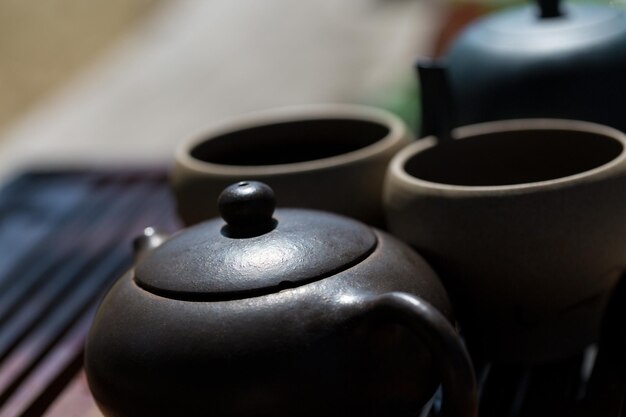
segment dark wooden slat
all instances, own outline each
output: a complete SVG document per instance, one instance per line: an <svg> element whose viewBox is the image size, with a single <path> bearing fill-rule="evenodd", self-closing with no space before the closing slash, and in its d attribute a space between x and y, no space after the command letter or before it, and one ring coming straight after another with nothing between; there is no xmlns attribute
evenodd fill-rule
<svg viewBox="0 0 626 417"><path fill-rule="evenodd" d="M64 294L69 293L73 284L88 274L85 270L94 259L103 256L102 252L106 246L117 243L123 236L116 236L111 231L111 221L117 221L122 231L129 227L128 220L119 221L117 216L131 209L146 209L145 200L155 191L151 188L144 187L132 193L128 193L103 216L95 221L90 228L88 224L81 225L87 230L76 236L66 235L65 239L71 236L71 244L63 246L49 257L49 268L42 274L26 284L21 281L15 282L14 290L0 296L0 343L0 362L9 354L14 347L37 323L46 314L54 308L55 302L60 302ZM159 201L156 197L147 201ZM65 234L67 229L59 232Z"/></svg>
<svg viewBox="0 0 626 417"><path fill-rule="evenodd" d="M0 260L0 280L5 276L11 268L18 268L18 263L28 257L29 251L48 235L56 229L56 224L62 222L64 218L71 214L73 208L80 207L81 200L85 198L90 187L90 180L86 178L81 178L69 188L67 180L54 176L46 181L39 179L35 181L27 181L24 177L31 179L31 175L26 175L16 182L21 184L18 190L10 193L1 193L0 198L0 251L4 256Z"/></svg>
<svg viewBox="0 0 626 417"><path fill-rule="evenodd" d="M64 229L68 231L68 236L71 231L84 229L88 222L98 216L107 203L115 199L115 197L125 190L121 184L112 184L99 189L97 193L86 191L84 200L68 211L58 222L54 221L49 224L43 236L30 248L19 255L20 260L11 269L0 277L0 295L12 289L16 283L23 283L32 280L31 276L38 277L45 273L50 263L55 259L59 245L68 238L59 232ZM0 300L0 307L4 306L2 300Z"/></svg>
<svg viewBox="0 0 626 417"><path fill-rule="evenodd" d="M0 294L4 293L3 282L7 281L10 287L18 276L23 280L26 268L32 267L32 259L38 259L40 264L50 252L50 248L56 248L58 244L59 232L62 228L66 227L70 229L84 218L92 218L102 211L103 206L122 196L128 188L138 185L156 185L165 186L165 177L163 172L155 170L146 172L140 171L123 172L115 175L108 173L99 172L70 175L70 173L63 173L46 175L42 174L28 174L20 177L16 180L20 185L17 190L8 194L15 199L16 194L28 199L37 201L41 194L52 193L50 197L39 203L44 230L30 249L23 251L16 255L23 262L17 263L12 267L12 272L0 271ZM66 199L68 193L78 192L81 198L68 207ZM11 211L5 207L3 218L8 218L13 222L16 217L11 215ZM16 242L3 234L4 239L0 241L12 247ZM62 207L57 216L46 216L50 210L59 209L58 205ZM30 227L21 229L18 241L22 239L24 234ZM61 188L62 192L54 191L57 187ZM17 211L25 209L19 206ZM14 188L10 184L7 188ZM3 201L0 200L0 209Z"/></svg>
<svg viewBox="0 0 626 417"><path fill-rule="evenodd" d="M25 338L7 358L0 368L0 406L5 403L29 374L53 347L89 304L96 301L104 287L108 284L110 276L120 272L127 260L127 252L118 250L113 252L104 259L99 271L93 271L98 274L97 279L93 276L89 283L78 289L76 297L66 301L32 332Z"/></svg>
<svg viewBox="0 0 626 417"><path fill-rule="evenodd" d="M38 417L79 368L82 360L81 351L64 349L71 341L85 336L88 326L81 325L99 298L102 290L130 264L130 240L146 226L161 222L172 230L177 228L167 186L163 181L163 175L157 173L146 181L146 177L139 174L131 178L119 176L104 184L99 184L79 210L66 217L66 227L51 228L47 238L29 252L29 256L38 254L43 256L52 248L52 268L37 271L32 276L44 276L44 282L38 278L32 281L24 280L16 282L30 291L10 293L18 301L5 310L5 327L0 330L0 345L9 349L5 351L6 360L0 367L0 405L0 416ZM107 196L109 206L118 206L117 210L106 210ZM94 208L90 215L85 214L85 206ZM62 238L71 237L70 242L61 244ZM144 191L129 193L133 188L139 188ZM115 190L107 195L107 187ZM119 203L127 197L129 203ZM83 346L79 343L71 346Z"/></svg>
<svg viewBox="0 0 626 417"><path fill-rule="evenodd" d="M53 402L43 415L43 417L103 417L93 399L88 386L84 369L81 369L79 373L72 379L65 389Z"/></svg>
<svg viewBox="0 0 626 417"><path fill-rule="evenodd" d="M95 312L95 303L91 303L92 307L87 311L69 334L55 346L53 350L29 377L24 382L21 389L11 398L11 403L6 406L19 411L12 414L4 414L0 413L0 417L38 417L44 412L61 390L81 367L83 356L83 343ZM159 201L158 209L141 216L129 230L143 229L147 224L158 225L172 231L176 226L172 221L174 214L171 206L164 205L163 201Z"/></svg>
<svg viewBox="0 0 626 417"><path fill-rule="evenodd" d="M34 372L30 375L0 411L0 417L37 417L41 415L63 388L80 369L82 365L83 348L85 337L91 323L95 311L95 307L89 309L50 352Z"/></svg>
<svg viewBox="0 0 626 417"><path fill-rule="evenodd" d="M11 395L73 321L89 303L96 301L103 289L108 286L112 278L120 274L125 268L129 267L130 260L127 248L121 248L114 234L109 233L108 239L104 239L107 245L90 254L84 270L77 271L76 277L79 281L75 289L63 298L56 300L57 308L49 313L48 317L44 321L38 322L38 326L31 333L12 349L14 353L8 356L6 362L0 366L0 405L7 401ZM140 208L146 209L148 205L161 202L165 194L161 191L150 197L142 199ZM128 233L128 228L132 223L127 221L120 225L124 234ZM80 281L81 277L90 277Z"/></svg>

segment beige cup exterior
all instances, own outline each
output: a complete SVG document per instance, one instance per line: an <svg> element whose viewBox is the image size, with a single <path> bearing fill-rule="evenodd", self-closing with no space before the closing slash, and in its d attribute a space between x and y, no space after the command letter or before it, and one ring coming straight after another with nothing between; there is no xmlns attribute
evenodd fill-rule
<svg viewBox="0 0 626 417"><path fill-rule="evenodd" d="M488 356L497 361L542 361L568 356L580 351L596 339L608 292L615 284L626 263L626 161L623 149L626 144L624 135L616 130L583 122L548 120L525 120L487 123L459 129L453 133L457 141L485 133L531 129L586 132L610 138L621 151L608 162L590 170L556 179L513 185L483 186L458 186L425 181L406 174L405 165L413 156L437 145L434 138L425 138L404 149L391 161L386 179L384 199L389 230L414 247L433 264L456 302L457 313L471 341Z"/></svg>
<svg viewBox="0 0 626 417"><path fill-rule="evenodd" d="M175 165L171 173L171 181L177 202L178 212L185 224L190 225L217 216L217 199L221 191L230 184L244 180L255 180L264 182L273 188L279 207L303 207L330 211L350 216L370 224L379 225L383 222L382 193L383 181L387 166L393 155L413 140L404 123L395 115L380 109L354 105L329 104L278 109L241 117L210 130L179 146L175 156ZM272 165L229 165L206 162L193 157L191 150L195 147L222 135L262 126L311 120L330 120L334 119L364 121L382 125L388 129L388 133L372 144L352 151L320 159L301 162ZM233 134L233 152L237 151L236 138ZM338 136L332 139L340 143L344 138ZM296 136L293 143L286 146L298 146ZM272 140L267 137L260 137L259 141Z"/></svg>

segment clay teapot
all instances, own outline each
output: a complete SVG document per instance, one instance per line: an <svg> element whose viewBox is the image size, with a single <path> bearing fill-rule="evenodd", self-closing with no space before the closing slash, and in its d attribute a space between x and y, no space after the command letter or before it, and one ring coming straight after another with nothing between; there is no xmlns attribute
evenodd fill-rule
<svg viewBox="0 0 626 417"><path fill-rule="evenodd" d="M623 79L626 69L626 12L623 8L594 4L562 4L557 0L540 0L537 5L532 4L491 14L471 24L452 43L444 58L434 60L422 59L417 63L422 87L422 136L448 134L452 128L481 122L519 118L554 118L591 121L626 131L626 120L623 116L623 109L626 104L626 84Z"/></svg>
<svg viewBox="0 0 626 417"><path fill-rule="evenodd" d="M231 185L218 197L221 217L195 225L165 240L154 234L145 238L142 247L156 247L141 255L134 268L116 282L101 303L86 343L85 365L91 392L104 414L109 417L176 416L228 417L243 416L411 416L431 397L441 382L443 395L442 416L476 416L476 392L472 365L453 325L448 296L434 273L420 256L392 236L352 219L331 213L301 209L275 209L273 191L265 184L249 181Z"/></svg>

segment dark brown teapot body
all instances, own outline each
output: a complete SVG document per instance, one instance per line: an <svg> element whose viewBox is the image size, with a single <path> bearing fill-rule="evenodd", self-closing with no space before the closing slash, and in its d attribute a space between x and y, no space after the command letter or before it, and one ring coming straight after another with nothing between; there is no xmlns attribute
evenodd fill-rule
<svg viewBox="0 0 626 417"><path fill-rule="evenodd" d="M252 201L241 204L241 195L235 197L234 207L225 209L227 222L216 218L177 234L139 261L136 267L118 281L103 300L88 339L86 354L86 368L91 389L104 414L110 417L173 416L406 416L413 415L432 395L440 381L443 385L445 414L472 416L475 410L473 374L466 353L450 324L451 310L445 291L430 268L417 254L391 236L347 218L328 213L285 209L272 213L254 188ZM239 190L257 185L245 183Z"/></svg>

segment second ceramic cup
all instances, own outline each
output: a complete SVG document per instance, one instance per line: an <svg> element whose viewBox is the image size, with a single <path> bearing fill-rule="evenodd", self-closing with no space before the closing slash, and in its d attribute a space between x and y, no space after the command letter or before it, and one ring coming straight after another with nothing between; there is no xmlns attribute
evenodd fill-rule
<svg viewBox="0 0 626 417"><path fill-rule="evenodd" d="M266 182L281 196L280 205L313 208L344 214L374 225L381 225L383 217L382 202L382 190L384 175L389 161L396 152L411 142L412 138L405 125L398 117L381 109L352 105L329 104L277 109L245 116L216 127L184 143L177 149L171 181L176 196L179 214L184 222L189 225L219 215L214 204L221 190L230 184L242 180L256 180Z"/></svg>
<svg viewBox="0 0 626 417"><path fill-rule="evenodd" d="M437 144L433 137L419 141L401 151L391 162L385 186L385 199L389 230L418 249L439 273L455 300L459 319L474 350L498 361L544 361L575 354L596 339L606 299L626 264L626 136L617 130L584 122L549 120L522 120L487 123L458 129L447 143Z"/></svg>

